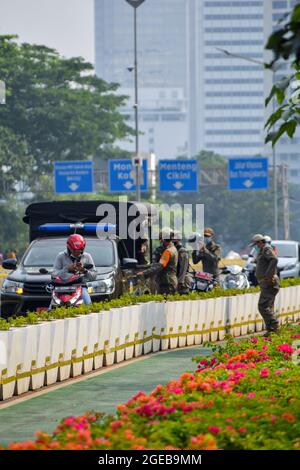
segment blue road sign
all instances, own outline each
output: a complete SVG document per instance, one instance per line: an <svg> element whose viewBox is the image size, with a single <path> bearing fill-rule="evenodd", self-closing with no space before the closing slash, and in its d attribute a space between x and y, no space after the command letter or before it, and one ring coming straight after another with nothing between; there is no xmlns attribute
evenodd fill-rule
<svg viewBox="0 0 300 470"><path fill-rule="evenodd" d="M230 159L228 163L228 189L233 190L263 190L268 189L268 158L253 158L249 159L243 158L237 159Z"/></svg>
<svg viewBox="0 0 300 470"><path fill-rule="evenodd" d="M160 191L179 192L198 192L198 164L197 160L159 160L159 173Z"/></svg>
<svg viewBox="0 0 300 470"><path fill-rule="evenodd" d="M89 193L93 192L93 161L65 161L63 162L55 162L54 170L55 188L55 193Z"/></svg>
<svg viewBox="0 0 300 470"><path fill-rule="evenodd" d="M132 192L136 191L135 176L135 169L132 164L132 161L128 159L122 159L118 160L111 160L108 162L109 180L109 192ZM148 190L147 173L147 160L143 160L142 165L142 178L141 191L145 192Z"/></svg>

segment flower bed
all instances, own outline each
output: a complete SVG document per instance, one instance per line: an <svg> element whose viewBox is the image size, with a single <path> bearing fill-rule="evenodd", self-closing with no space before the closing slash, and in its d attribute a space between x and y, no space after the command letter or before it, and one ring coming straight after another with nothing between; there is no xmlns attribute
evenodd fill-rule
<svg viewBox="0 0 300 470"><path fill-rule="evenodd" d="M198 367L196 372L183 374L180 378L169 383L165 386L159 385L149 395L139 392L126 403L118 406L117 415L113 417L89 414L78 417L69 417L63 420L52 435L39 433L35 442L29 442L10 444L9 449L134 449L138 450L151 449L168 449L206 450L221 449L230 450L247 449L289 449L300 450L300 390L299 367L296 359L300 349L300 324L284 327L280 335L273 335L271 339L253 337L247 340L234 341L230 338L225 346L213 346L214 352L210 358L197 358Z"/></svg>

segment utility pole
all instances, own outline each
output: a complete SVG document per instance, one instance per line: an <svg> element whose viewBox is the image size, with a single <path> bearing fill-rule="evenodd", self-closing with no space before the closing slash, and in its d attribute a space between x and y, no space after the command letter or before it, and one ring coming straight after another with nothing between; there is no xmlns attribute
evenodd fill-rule
<svg viewBox="0 0 300 470"><path fill-rule="evenodd" d="M274 239L278 239L278 199L277 170L276 153L275 146L272 146L272 152L273 174L273 203L274 225ZM224 49L216 47L217 50L230 57L232 57L261 65L265 70L267 64L259 60L241 55L232 53ZM275 67L269 68L271 67L267 68L273 73L273 78L276 71ZM273 114L275 111L275 97L273 97L273 102L272 106Z"/></svg>
<svg viewBox="0 0 300 470"><path fill-rule="evenodd" d="M282 165L281 168L282 186L283 206L284 228L284 238L285 240L289 240L290 236L290 220L289 201L289 197L288 176L288 166L286 165Z"/></svg>
<svg viewBox="0 0 300 470"><path fill-rule="evenodd" d="M138 70L137 47L137 8L146 0L126 0L134 9L134 64L135 100L134 104L135 116L135 155L133 160L133 164L135 173L136 191L136 198L138 202L141 200L141 161L139 157L139 130L138 105Z"/></svg>

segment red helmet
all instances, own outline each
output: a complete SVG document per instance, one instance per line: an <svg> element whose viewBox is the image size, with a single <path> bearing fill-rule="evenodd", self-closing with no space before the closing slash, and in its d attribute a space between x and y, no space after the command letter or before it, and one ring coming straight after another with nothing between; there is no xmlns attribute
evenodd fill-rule
<svg viewBox="0 0 300 470"><path fill-rule="evenodd" d="M70 253L76 258L80 256L84 251L86 245L86 241L85 240L81 235L77 234L73 234L68 237L67 243L67 247Z"/></svg>

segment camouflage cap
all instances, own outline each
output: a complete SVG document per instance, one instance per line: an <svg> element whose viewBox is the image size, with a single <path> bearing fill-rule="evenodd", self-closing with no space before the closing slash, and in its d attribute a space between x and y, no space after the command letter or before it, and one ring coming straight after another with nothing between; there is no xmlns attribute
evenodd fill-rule
<svg viewBox="0 0 300 470"><path fill-rule="evenodd" d="M214 234L214 230L212 228L208 227L204 228L204 236L211 237L212 237L216 234Z"/></svg>
<svg viewBox="0 0 300 470"><path fill-rule="evenodd" d="M264 235L260 234L256 234L252 237L250 245L248 246L253 246L258 242L263 241L264 243L265 239Z"/></svg>

